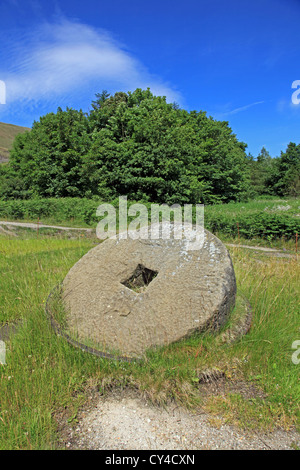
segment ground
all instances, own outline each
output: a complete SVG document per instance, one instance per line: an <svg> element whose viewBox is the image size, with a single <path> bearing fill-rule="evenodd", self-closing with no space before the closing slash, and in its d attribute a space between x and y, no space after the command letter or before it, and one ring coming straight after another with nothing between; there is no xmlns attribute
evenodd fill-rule
<svg viewBox="0 0 300 470"><path fill-rule="evenodd" d="M66 419L61 420L62 446L70 450L82 449L87 450L227 450L288 450L299 448L300 442L300 435L294 431L287 432L280 429L270 433L244 431L237 427L225 424L221 418L212 416L201 409L190 412L173 404L164 408L151 405L136 393L128 391L115 393L104 398L96 394L90 397L89 404L80 412L75 426L70 426Z"/></svg>

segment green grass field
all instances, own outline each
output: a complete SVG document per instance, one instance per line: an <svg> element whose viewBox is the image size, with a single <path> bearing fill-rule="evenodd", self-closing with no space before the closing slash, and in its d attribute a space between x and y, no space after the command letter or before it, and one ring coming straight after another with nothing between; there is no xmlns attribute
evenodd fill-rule
<svg viewBox="0 0 300 470"><path fill-rule="evenodd" d="M74 263L99 241L79 235L72 240L63 235L59 238L40 232L38 240L35 232L25 231L16 239L0 233L0 323L19 321L17 332L6 345L6 365L0 365L0 449L56 449L59 441L59 416L66 415L69 427L76 423L77 412L87 399L91 389L104 394L115 388L133 388L153 403L163 405L171 401L190 408L201 406L213 416L221 417L223 421L250 429L272 429L278 426L286 429L299 424L299 408L300 398L299 365L292 363L292 342L300 340L299 319L299 291L300 271L298 258L273 258L238 248L230 248L238 283L238 291L250 300L253 310L253 320L250 332L235 344L220 344L216 338L207 334L197 335L189 339L149 353L143 362L127 363L102 359L83 352L66 343L64 339L55 335L46 318L44 310L46 300L51 289L61 281ZM205 398L201 393L198 377L201 370L216 367L224 372L227 381L234 386L232 393L211 395ZM254 387L260 392L247 397L242 390Z"/></svg>

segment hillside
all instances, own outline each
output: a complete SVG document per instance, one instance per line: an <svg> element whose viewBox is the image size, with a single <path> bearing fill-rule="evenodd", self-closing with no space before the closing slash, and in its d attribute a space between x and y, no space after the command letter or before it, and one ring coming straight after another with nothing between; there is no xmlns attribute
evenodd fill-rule
<svg viewBox="0 0 300 470"><path fill-rule="evenodd" d="M24 127L23 127L5 123L0 122L0 163L2 163L8 161L9 157L9 151L16 136L17 135L31 129Z"/></svg>

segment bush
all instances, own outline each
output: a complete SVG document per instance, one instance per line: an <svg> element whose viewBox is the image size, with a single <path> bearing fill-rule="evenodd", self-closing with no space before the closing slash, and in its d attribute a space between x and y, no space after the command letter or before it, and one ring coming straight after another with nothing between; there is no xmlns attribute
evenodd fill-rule
<svg viewBox="0 0 300 470"><path fill-rule="evenodd" d="M246 213L235 215L226 212L226 205L220 206L209 206L205 211L205 228L214 233L221 233L228 236L237 237L239 232L242 237L249 239L256 237L270 239L276 239L284 237L287 239L295 238L296 231L300 235L300 220L287 214L269 214L265 212ZM74 198L48 198L42 199L16 200L0 201L0 219L20 219L37 220L37 218L51 218L60 223L67 223L74 220L78 223L84 223L92 226L96 225L99 219L96 215L97 208L103 201L96 199ZM117 210L118 214L119 199L117 198L110 202ZM151 213L150 209L151 203L142 201L147 206L149 217ZM134 201L128 201L128 206L134 203Z"/></svg>
<svg viewBox="0 0 300 470"><path fill-rule="evenodd" d="M237 237L238 233L245 238L250 239L254 237L269 239L278 239L284 237L287 239L295 238L296 233L300 234L300 220L287 215L259 213L239 215L238 217L233 217L227 214L218 213L211 214L208 212L205 216L205 224L206 228L214 233L222 233L233 237Z"/></svg>

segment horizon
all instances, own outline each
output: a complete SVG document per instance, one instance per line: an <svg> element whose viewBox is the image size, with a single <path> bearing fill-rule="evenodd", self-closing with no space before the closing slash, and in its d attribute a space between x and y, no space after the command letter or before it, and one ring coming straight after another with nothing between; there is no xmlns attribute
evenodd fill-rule
<svg viewBox="0 0 300 470"><path fill-rule="evenodd" d="M81 4L63 0L59 4L54 0L45 3L37 0L10 0L0 5L0 15L2 19L0 62L0 79L6 86L6 104L0 104L0 122L30 128L35 120L50 112L56 113L58 107L80 109L88 113L96 94L106 89L112 96L116 91L132 92L137 88L149 88L154 95L166 96L167 102L175 102L188 111L204 111L214 119L227 122L238 140L247 143L246 153L251 153L255 159L263 147L275 158L285 151L289 142L299 143L300 101L300 80L298 44L300 37L298 22L300 4L298 0L225 1L189 0L183 4L169 0L140 3L134 0L125 3L115 0L107 4L92 0Z"/></svg>

